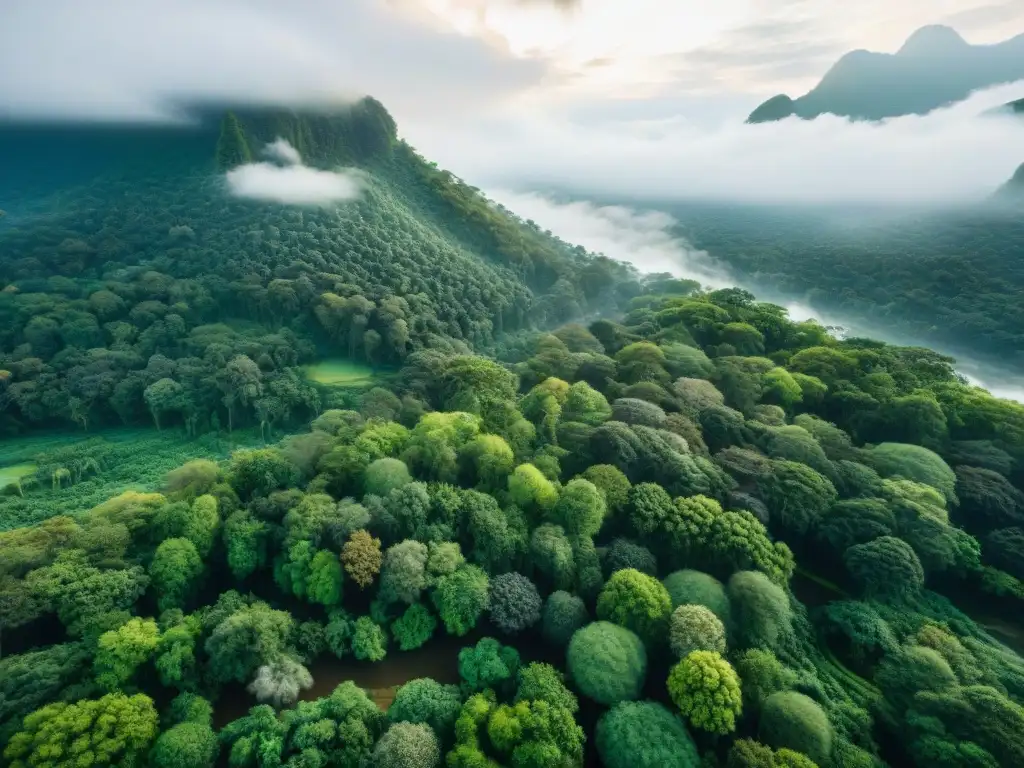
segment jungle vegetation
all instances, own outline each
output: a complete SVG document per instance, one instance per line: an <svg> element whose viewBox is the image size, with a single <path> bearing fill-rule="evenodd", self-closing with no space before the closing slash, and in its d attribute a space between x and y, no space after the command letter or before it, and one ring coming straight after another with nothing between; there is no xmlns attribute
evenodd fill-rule
<svg viewBox="0 0 1024 768"><path fill-rule="evenodd" d="M143 269L123 275L127 323L140 302L163 303L169 311L110 346L68 346L60 315L44 360L18 325L6 363L16 388L25 370L47 369L7 405L12 426L48 421L50 406L33 411L28 393L81 385L61 362L85 354L145 359L111 378L127 416L179 431L224 433L243 424L308 422L300 432L234 451L226 459L196 458L168 472L153 492L131 491L0 533L0 740L3 764L15 768L150 766L154 768L365 768L571 768L584 765L698 768L869 768L904 765L979 768L1024 765L1024 660L964 612L1020 616L1024 591L1024 408L966 384L942 354L859 338L841 339L739 289L707 291L691 281L640 275L562 244L494 208L429 166L404 166L447 193L385 221L367 201L359 213L278 211L279 221L318 221L309 242L294 228L269 241L229 227L214 227L212 209L202 239L237 232L233 248L151 245ZM350 680L314 694L318 663L346 659L373 666L446 637L463 639L456 683L419 677L400 685L386 711ZM372 387L325 395L295 369L323 349L389 372ZM406 246L340 255L312 243L344 238L371 220ZM19 277L5 307L33 323L21 297L49 298L52 275ZM216 157L236 163L245 114L225 123L230 141ZM53 305L101 319L87 309L96 290ZM127 207L126 225L177 210ZM93 421L119 414L110 399L89 400ZM66 285L86 285L105 269L82 256L83 273ZM251 313L241 331L217 315L240 307ZM156 284L187 291L152 299L133 292ZM412 151L392 143L383 176ZM448 230L437 223L456 201L466 207ZM43 247L18 269L45 273ZM240 716L222 714L247 693L254 705ZM297 296L292 312L278 310L285 286ZM394 190L368 200L399 206Z"/></svg>

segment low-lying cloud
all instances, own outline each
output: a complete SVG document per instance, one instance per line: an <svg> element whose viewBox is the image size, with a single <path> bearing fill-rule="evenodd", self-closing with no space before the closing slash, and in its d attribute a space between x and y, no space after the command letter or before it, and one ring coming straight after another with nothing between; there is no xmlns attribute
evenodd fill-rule
<svg viewBox="0 0 1024 768"><path fill-rule="evenodd" d="M672 232L675 221L669 214L653 211L639 211L623 206L603 206L583 201L560 203L540 194L499 190L489 192L489 197L502 204L524 219L530 219L543 229L549 230L568 242L584 246L587 250L635 265L641 272L652 273L666 272L700 281L703 285L715 288L735 285L726 268L712 259L707 252L698 250Z"/></svg>
<svg viewBox="0 0 1024 768"><path fill-rule="evenodd" d="M297 149L290 144L285 138L278 137L275 141L265 146L262 152L263 156L285 165L297 165L301 164L301 156Z"/></svg>
<svg viewBox="0 0 1024 768"><path fill-rule="evenodd" d="M793 118L774 123L747 125L739 117L714 129L698 127L682 118L604 122L594 115L585 123L545 116L509 115L506 121L448 126L443 134L427 129L410 137L424 154L475 184L488 188L553 188L615 200L704 200L761 203L871 203L933 206L978 201L1008 179L1024 159L1024 120L1007 114L982 114L996 106L1024 96L1024 82L978 92L964 102L921 116L907 116L876 123L851 121L830 115L806 122Z"/></svg>
<svg viewBox="0 0 1024 768"><path fill-rule="evenodd" d="M359 172L352 170L327 171L303 165L299 152L285 139L279 138L263 148L262 154L279 162L261 162L245 164L227 172L226 177L229 193L236 197L296 206L323 206L356 199L362 192L362 178Z"/></svg>

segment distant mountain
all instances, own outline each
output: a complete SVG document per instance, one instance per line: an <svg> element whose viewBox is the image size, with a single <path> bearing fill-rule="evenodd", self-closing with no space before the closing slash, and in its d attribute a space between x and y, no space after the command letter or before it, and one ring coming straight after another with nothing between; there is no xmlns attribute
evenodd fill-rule
<svg viewBox="0 0 1024 768"><path fill-rule="evenodd" d="M828 113L857 119L874 120L910 114L923 114L945 105L964 99L974 90L1024 79L1024 34L995 45L970 45L955 30L944 26L926 26L914 32L895 54L855 50L841 57L810 92L796 99L783 95L774 96L754 110L748 118L749 123L776 121L791 116L809 119Z"/></svg>

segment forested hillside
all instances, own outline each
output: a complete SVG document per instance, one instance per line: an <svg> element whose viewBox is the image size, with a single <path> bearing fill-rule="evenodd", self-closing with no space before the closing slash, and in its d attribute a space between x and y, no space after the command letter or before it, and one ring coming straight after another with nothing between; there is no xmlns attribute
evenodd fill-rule
<svg viewBox="0 0 1024 768"><path fill-rule="evenodd" d="M783 310L735 289L703 293L679 281L647 280L622 317L516 335L498 346L499 360L439 348L410 351L388 389L368 391L352 409L325 409L305 432L268 447L237 451L227 462L192 461L167 475L160 494L125 493L87 510L0 534L0 743L11 768L131 765L176 768L301 766L605 768L866 768L903 765L995 768L1024 764L1024 661L963 612L1000 614L1019 643L1024 571L1024 409L958 381L947 357L862 339L836 340L815 322L791 322ZM421 666L393 689L366 691L350 680L416 653Z"/></svg>
<svg viewBox="0 0 1024 768"><path fill-rule="evenodd" d="M312 418L321 406L316 392L298 375L297 367L331 350L378 367L397 366L413 351L435 347L465 351L491 344L501 332L560 323L627 298L636 278L627 268L571 246L487 201L479 192L421 158L397 136L395 123L380 104L368 98L349 110L328 114L241 110L227 114L199 113L194 123L177 127L74 126L1 126L0 237L0 434L65 424L87 429L106 424L185 424L191 432L256 423L272 424ZM230 197L220 172L261 157L265 146L279 137L289 141L309 166L361 170L364 189L358 200L335 206L303 209Z"/></svg>
<svg viewBox="0 0 1024 768"><path fill-rule="evenodd" d="M978 207L939 214L902 215L888 220L877 209L864 214L836 207L792 209L738 205L649 201L645 205L670 213L678 222L678 234L728 267L734 278L784 299L809 303L817 310L869 328L883 328L894 338L911 340L1016 371L1024 370L1024 212L1011 192L1019 183L1015 182L1005 191L1013 207Z"/></svg>

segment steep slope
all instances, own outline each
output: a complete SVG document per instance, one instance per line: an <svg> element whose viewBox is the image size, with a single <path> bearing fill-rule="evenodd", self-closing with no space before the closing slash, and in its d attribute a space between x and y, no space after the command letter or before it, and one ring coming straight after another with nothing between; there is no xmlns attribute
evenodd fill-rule
<svg viewBox="0 0 1024 768"><path fill-rule="evenodd" d="M1024 78L1024 34L995 45L970 45L953 29L941 26L929 26L915 31L895 55L859 50L844 55L825 75L816 87L797 99L777 96L764 103L749 116L748 122L772 121L794 115L807 120L827 113L859 119L875 120L907 114L923 114L947 104L962 100L975 90Z"/></svg>
<svg viewBox="0 0 1024 768"><path fill-rule="evenodd" d="M251 419L274 422L315 409L317 399L293 369L317 356L344 356L380 367L397 364L413 351L438 346L486 347L502 332L565 321L604 304L616 305L613 286L629 284L628 269L573 247L520 220L421 157L397 136L396 125L382 105L370 99L330 114L262 110L198 111L188 125L169 127L89 126L7 126L0 130L0 210L0 312L0 430L58 423L142 422L163 413L200 431L210 424ZM363 191L357 200L329 206L299 207L232 198L220 172L255 158L277 137L288 141L309 165L323 169L346 167L359 173Z"/></svg>

